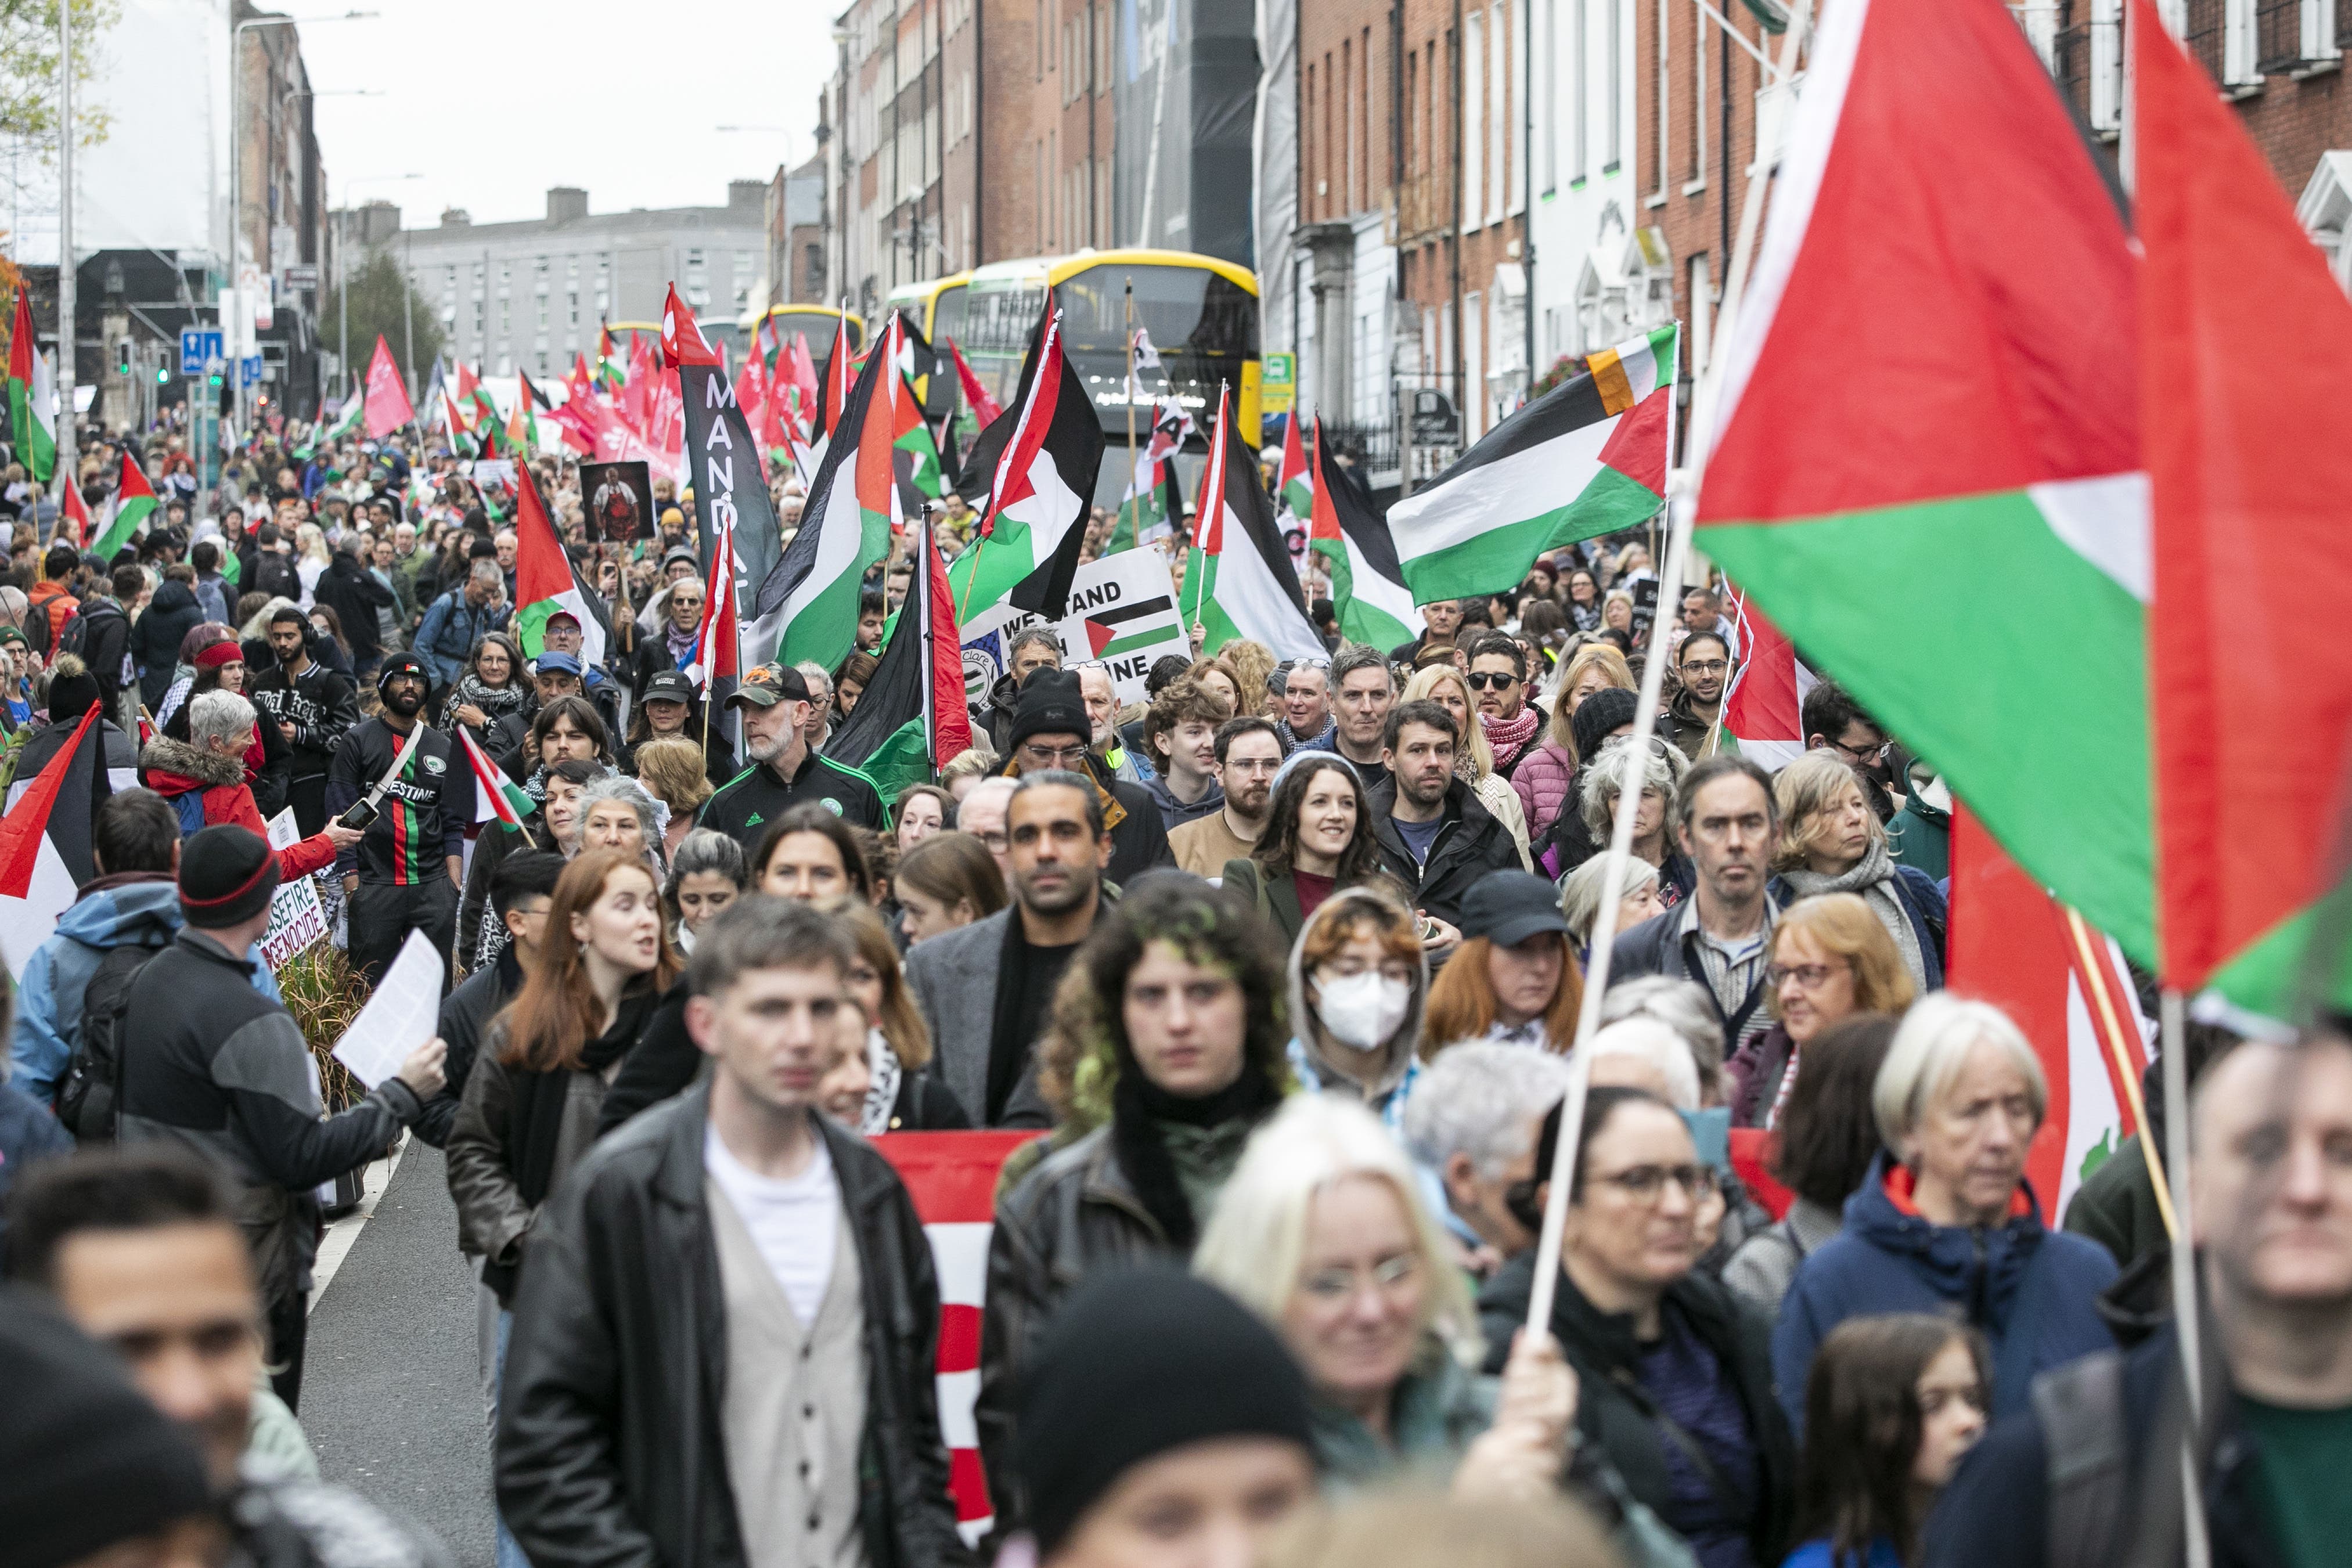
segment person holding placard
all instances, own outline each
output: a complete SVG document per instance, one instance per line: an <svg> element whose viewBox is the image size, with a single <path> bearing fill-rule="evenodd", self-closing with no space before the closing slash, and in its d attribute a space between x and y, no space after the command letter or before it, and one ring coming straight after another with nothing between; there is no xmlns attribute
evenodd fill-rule
<svg viewBox="0 0 2352 1568"><path fill-rule="evenodd" d="M268 1326L274 1388L290 1408L299 1403L310 1270L318 1234L315 1187L382 1152L442 1085L446 1046L436 1036L409 1052L394 1075L376 1083L357 1105L324 1120L309 1047L289 1011L253 989L250 951L268 924L282 863L267 841L238 825L206 827L184 841L177 881L184 925L170 946L147 964L133 985L122 1022L119 1134L121 1142L161 1141L180 1144L216 1162L244 1188L238 1221L253 1249Z"/></svg>

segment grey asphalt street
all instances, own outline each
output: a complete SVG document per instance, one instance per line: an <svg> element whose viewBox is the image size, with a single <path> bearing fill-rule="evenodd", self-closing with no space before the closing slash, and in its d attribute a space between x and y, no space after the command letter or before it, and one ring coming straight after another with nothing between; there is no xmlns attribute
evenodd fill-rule
<svg viewBox="0 0 2352 1568"><path fill-rule="evenodd" d="M310 1316L300 1416L325 1476L438 1535L457 1568L491 1568L494 1553L488 1436L477 1369L475 1281L457 1249L457 1221L440 1152L413 1139L373 1212Z"/></svg>

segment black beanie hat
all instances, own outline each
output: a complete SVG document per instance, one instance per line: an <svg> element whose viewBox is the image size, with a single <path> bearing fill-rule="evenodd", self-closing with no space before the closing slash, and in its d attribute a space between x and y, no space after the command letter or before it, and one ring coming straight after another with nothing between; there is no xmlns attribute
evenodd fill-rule
<svg viewBox="0 0 2352 1568"><path fill-rule="evenodd" d="M377 691L382 692L395 675L405 674L415 676L429 689L432 684L431 674L422 659L413 653L402 653L387 656L379 669L376 678Z"/></svg>
<svg viewBox="0 0 2352 1568"><path fill-rule="evenodd" d="M1638 707L1635 693L1611 686L1592 694L1574 711L1570 722L1580 761L1591 761L1612 731L1634 721Z"/></svg>
<svg viewBox="0 0 2352 1568"><path fill-rule="evenodd" d="M206 1510L211 1499L203 1458L188 1436L129 1384L118 1357L89 1340L41 1301L18 1287L0 1291L0 1387L8 1390L0 1423L0 1555L11 1568L58 1568Z"/></svg>
<svg viewBox="0 0 2352 1568"><path fill-rule="evenodd" d="M1073 734L1085 742L1091 738L1093 725L1084 702L1076 674L1048 668L1035 671L1018 693L1007 749L1018 748L1028 737L1041 734Z"/></svg>
<svg viewBox="0 0 2352 1568"><path fill-rule="evenodd" d="M183 841L178 883L180 906L188 924L216 930L236 925L266 910L282 876L278 858L267 841L236 824L221 824L202 830Z"/></svg>
<svg viewBox="0 0 2352 1568"><path fill-rule="evenodd" d="M76 721L100 701L101 694L97 681L77 658L71 670L61 670L54 675L50 685L47 709L51 722Z"/></svg>
<svg viewBox="0 0 2352 1568"><path fill-rule="evenodd" d="M1066 1535L1125 1472L1139 1463L1196 1442L1231 1437L1260 1437L1292 1441L1312 1455L1311 1426L1306 1379L1280 1341L1260 1319L1212 1284L1172 1270L1149 1268L1098 1274L1069 1296L1034 1356L1019 1401L1013 1463L1026 1491L1040 1558L1050 1557Z"/></svg>

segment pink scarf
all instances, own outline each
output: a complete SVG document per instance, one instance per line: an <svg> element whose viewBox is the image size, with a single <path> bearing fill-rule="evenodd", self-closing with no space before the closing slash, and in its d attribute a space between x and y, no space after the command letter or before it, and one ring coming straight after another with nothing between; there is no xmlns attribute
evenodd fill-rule
<svg viewBox="0 0 2352 1568"><path fill-rule="evenodd" d="M1481 713L1480 721L1494 755L1494 768L1499 772L1507 771L1537 733L1544 716L1539 709L1531 704L1524 707L1517 717L1509 720L1494 720Z"/></svg>

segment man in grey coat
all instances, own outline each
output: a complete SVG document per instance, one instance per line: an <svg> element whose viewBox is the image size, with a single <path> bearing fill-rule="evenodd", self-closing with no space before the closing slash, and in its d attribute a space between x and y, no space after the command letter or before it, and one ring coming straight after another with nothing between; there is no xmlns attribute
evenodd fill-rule
<svg viewBox="0 0 2352 1568"><path fill-rule="evenodd" d="M1034 1048L1048 1019L1052 996L1067 963L1108 905L1102 874L1112 855L1100 792L1087 776L1052 768L1023 776L1005 810L1012 904L992 915L919 943L907 956L907 979L932 1035L935 1073L957 1097L975 1127L1047 1126L1053 1119L1034 1089Z"/></svg>

